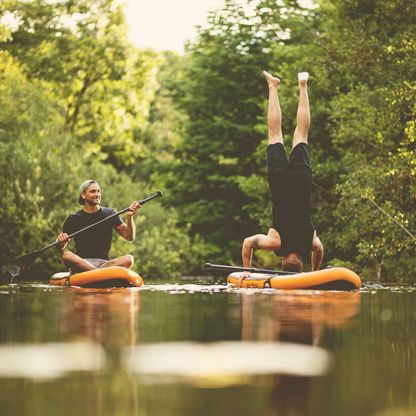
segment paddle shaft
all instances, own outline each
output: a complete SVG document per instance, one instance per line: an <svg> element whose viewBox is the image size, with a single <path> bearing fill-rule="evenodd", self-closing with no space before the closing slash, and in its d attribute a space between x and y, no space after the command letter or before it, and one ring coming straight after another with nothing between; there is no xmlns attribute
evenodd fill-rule
<svg viewBox="0 0 416 416"><path fill-rule="evenodd" d="M248 267L231 266L207 263L205 265L205 269L223 270L232 272L233 271L246 271L256 273L271 274L280 275L284 275L299 274L295 272L283 271L278 271L269 269L247 268Z"/></svg>

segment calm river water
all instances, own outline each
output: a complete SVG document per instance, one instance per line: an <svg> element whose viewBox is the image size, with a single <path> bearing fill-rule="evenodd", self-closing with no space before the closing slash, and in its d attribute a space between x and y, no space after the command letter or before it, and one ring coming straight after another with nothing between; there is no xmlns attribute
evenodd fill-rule
<svg viewBox="0 0 416 416"><path fill-rule="evenodd" d="M401 416L416 415L416 287L366 288L358 292L290 291L231 289L219 284L151 284L139 289L95 290L53 287L41 284L21 283L0 286L0 412L1 416L98 415L142 416L235 415L354 415Z"/></svg>

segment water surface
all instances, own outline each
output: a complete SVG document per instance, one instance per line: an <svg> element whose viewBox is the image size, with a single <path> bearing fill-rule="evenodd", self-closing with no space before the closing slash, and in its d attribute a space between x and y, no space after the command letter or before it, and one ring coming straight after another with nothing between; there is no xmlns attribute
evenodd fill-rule
<svg viewBox="0 0 416 416"><path fill-rule="evenodd" d="M150 284L143 288L99 290L53 287L44 284L19 282L15 284L0 286L0 409L2 415L154 415L379 415L415 415L416 403L416 288L369 288L356 292L252 290L246 289L235 290L219 284Z"/></svg>

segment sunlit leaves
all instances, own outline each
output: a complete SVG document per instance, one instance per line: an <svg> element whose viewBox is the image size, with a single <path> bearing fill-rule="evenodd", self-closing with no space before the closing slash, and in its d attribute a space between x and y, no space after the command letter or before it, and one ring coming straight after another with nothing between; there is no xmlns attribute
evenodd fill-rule
<svg viewBox="0 0 416 416"><path fill-rule="evenodd" d="M389 1L384 4L364 1L357 2L336 2L327 42L328 57L345 76L340 82L340 94L332 100L331 115L333 142L339 150L342 175L337 187L341 197L337 210L337 217L344 226L341 234L331 236L348 256L355 254L356 260L364 266L378 265L380 276L393 276L399 272L391 269L395 259L402 264L408 256L408 265L413 264L415 241L400 225L414 233L416 229L414 200L415 192L415 165L416 156L414 144L415 92L413 79L416 68L414 59L415 29L415 8L409 9L409 3L402 1ZM382 265L390 268L382 271Z"/></svg>
<svg viewBox="0 0 416 416"><path fill-rule="evenodd" d="M64 111L63 130L72 133L80 145L86 146L83 156L87 162L91 158L99 158L118 166L131 164L139 157L143 157L145 150L135 132L143 130L146 126L150 102L155 88L154 79L156 60L155 52L136 52L127 40L127 29L122 5L112 0L84 0L77 2L67 0L53 3L43 0L30 1L10 1L8 13L14 15L17 25L12 32L12 37L2 45L22 63L28 77L45 80L45 86L58 100Z"/></svg>

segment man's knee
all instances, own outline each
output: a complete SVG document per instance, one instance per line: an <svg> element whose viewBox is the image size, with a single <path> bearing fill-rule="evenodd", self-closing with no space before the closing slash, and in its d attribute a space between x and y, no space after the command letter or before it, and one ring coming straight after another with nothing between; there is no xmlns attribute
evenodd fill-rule
<svg viewBox="0 0 416 416"><path fill-rule="evenodd" d="M306 135L301 135L297 134L299 135L295 135L292 142L292 151L299 143L303 143L308 144L308 136Z"/></svg>
<svg viewBox="0 0 416 416"><path fill-rule="evenodd" d="M72 254L70 251L64 251L62 255L62 259L63 261L67 260L71 258Z"/></svg>

